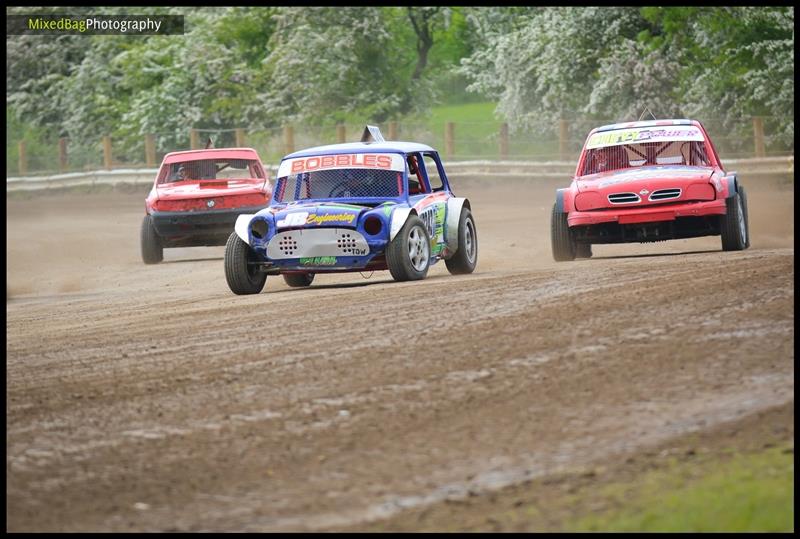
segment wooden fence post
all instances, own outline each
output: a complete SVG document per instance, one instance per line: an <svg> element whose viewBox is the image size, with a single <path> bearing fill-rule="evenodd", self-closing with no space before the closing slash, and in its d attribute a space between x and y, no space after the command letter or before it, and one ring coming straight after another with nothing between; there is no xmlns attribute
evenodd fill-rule
<svg viewBox="0 0 800 539"><path fill-rule="evenodd" d="M27 164L26 145L24 139L18 143L18 150L19 156L18 161L19 173L22 177L27 174Z"/></svg>
<svg viewBox="0 0 800 539"><path fill-rule="evenodd" d="M236 128L235 131L235 141L236 146L241 148L245 146L245 130L242 128Z"/></svg>
<svg viewBox="0 0 800 539"><path fill-rule="evenodd" d="M153 134L145 135L145 155L146 165L148 168L152 168L156 166L155 159L156 161L155 144L155 138Z"/></svg>
<svg viewBox="0 0 800 539"><path fill-rule="evenodd" d="M499 147L500 153L500 158L504 160L508 158L509 132L508 124L504 122L501 124L500 129Z"/></svg>
<svg viewBox="0 0 800 539"><path fill-rule="evenodd" d="M753 123L755 155L757 157L766 157L764 138L763 118L759 116L752 118Z"/></svg>
<svg viewBox="0 0 800 539"><path fill-rule="evenodd" d="M66 172L68 165L67 142L67 137L59 137L59 171L62 173Z"/></svg>
<svg viewBox="0 0 800 539"><path fill-rule="evenodd" d="M111 136L104 136L103 139L104 168L108 170L112 170L112 151Z"/></svg>
<svg viewBox="0 0 800 539"><path fill-rule="evenodd" d="M454 154L454 122L446 122L445 131L445 157L448 159L452 159Z"/></svg>
<svg viewBox="0 0 800 539"><path fill-rule="evenodd" d="M388 127L388 140L397 140L397 133L398 129L397 128L398 126L396 121L390 121Z"/></svg>
<svg viewBox="0 0 800 539"><path fill-rule="evenodd" d="M338 124L336 127L337 137L337 141L338 143L342 143L346 142L346 128L344 124Z"/></svg>
<svg viewBox="0 0 800 539"><path fill-rule="evenodd" d="M559 119L559 151L560 159L563 161L568 159L568 125L566 119Z"/></svg>
<svg viewBox="0 0 800 539"><path fill-rule="evenodd" d="M284 136L285 150L285 154L289 154L294 152L294 133L292 125L285 125L284 128Z"/></svg>
<svg viewBox="0 0 800 539"><path fill-rule="evenodd" d="M190 149L193 150L199 149L199 133L196 129L192 128L191 130L190 128Z"/></svg>

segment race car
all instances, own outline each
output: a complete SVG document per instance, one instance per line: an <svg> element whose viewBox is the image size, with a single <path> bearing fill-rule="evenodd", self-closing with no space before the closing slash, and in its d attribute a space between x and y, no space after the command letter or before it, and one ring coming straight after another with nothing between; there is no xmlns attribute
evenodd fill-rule
<svg viewBox="0 0 800 539"><path fill-rule="evenodd" d="M267 173L256 151L250 148L221 148L174 152L165 155L145 203L146 213L141 226L141 255L145 264L155 264L163 261L163 248L225 245L239 214L256 212L268 206L272 192Z"/></svg>
<svg viewBox="0 0 800 539"><path fill-rule="evenodd" d="M254 214L239 216L226 245L224 266L227 283L234 294L256 294L262 291L268 275L281 275L290 287L310 286L316 274L338 272L368 272L388 269L395 281L424 280L431 265L443 260L451 274L470 274L476 267L478 248L476 229L469 199L455 196L451 189L438 152L426 145L412 142L386 142L376 126L367 126L360 142L336 144L305 149L285 156L280 163L270 206Z"/></svg>
<svg viewBox="0 0 800 539"><path fill-rule="evenodd" d="M694 119L670 119L612 124L593 129L585 141L571 186L557 190L551 216L551 242L553 258L558 262L591 257L593 244L648 242L713 235L721 236L722 249L726 251L743 250L750 245L746 192L736 172L725 171L716 150L703 125Z"/></svg>

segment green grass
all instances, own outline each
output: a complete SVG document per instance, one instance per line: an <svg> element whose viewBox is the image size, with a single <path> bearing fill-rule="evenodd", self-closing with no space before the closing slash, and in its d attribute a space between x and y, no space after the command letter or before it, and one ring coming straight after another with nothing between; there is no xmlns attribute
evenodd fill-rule
<svg viewBox="0 0 800 539"><path fill-rule="evenodd" d="M565 529L580 531L661 531L665 532L706 531L794 531L793 490L794 482L793 453L781 448L771 448L761 453L736 455L726 462L713 462L704 467L705 472L698 476L697 468L689 463L675 463L668 469L649 473L638 487L611 485L601 490L601 495L615 500L620 508L584 517L572 524L565 525Z"/></svg>
<svg viewBox="0 0 800 539"><path fill-rule="evenodd" d="M434 107L427 118L427 122L431 129L444 132L444 126L447 121L452 121L458 124L474 124L474 129L476 129L476 135L488 135L497 133L502 121L495 118L494 111L496 107L496 103L490 102L484 102L480 103L470 103L466 104Z"/></svg>

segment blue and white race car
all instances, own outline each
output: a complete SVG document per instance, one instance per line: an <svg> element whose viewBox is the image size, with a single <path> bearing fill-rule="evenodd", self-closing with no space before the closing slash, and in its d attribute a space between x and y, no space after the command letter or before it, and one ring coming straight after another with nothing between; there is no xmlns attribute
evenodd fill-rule
<svg viewBox="0 0 800 539"><path fill-rule="evenodd" d="M419 143L385 141L376 127L367 125L361 142L320 146L292 153L281 160L270 205L257 213L240 215L226 245L224 266L228 285L235 294L257 294L263 289L268 275L282 274L289 287L309 286L317 273L389 270L396 281L425 279L429 266L443 259L451 274L471 273L475 269L478 251L476 228L468 199L454 196L437 151Z"/></svg>

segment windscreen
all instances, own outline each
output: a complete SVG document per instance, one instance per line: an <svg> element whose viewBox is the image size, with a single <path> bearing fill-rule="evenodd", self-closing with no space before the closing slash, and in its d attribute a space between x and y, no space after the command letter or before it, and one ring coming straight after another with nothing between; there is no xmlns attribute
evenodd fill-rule
<svg viewBox="0 0 800 539"><path fill-rule="evenodd" d="M316 199L389 198L397 198L402 192L402 172L393 170L361 168L341 168L297 173L279 178L275 193L275 201L280 202L287 202Z"/></svg>
<svg viewBox="0 0 800 539"><path fill-rule="evenodd" d="M693 126L678 126L667 128L633 128L594 133L588 140L586 146L586 154L581 175L585 175L644 166L663 165L710 166L710 161L705 149L704 138L700 130Z"/></svg>
<svg viewBox="0 0 800 539"><path fill-rule="evenodd" d="M172 163L166 166L158 182L164 183L195 180L264 179L264 173L256 160L238 159L230 159L216 158L218 159L197 160Z"/></svg>

